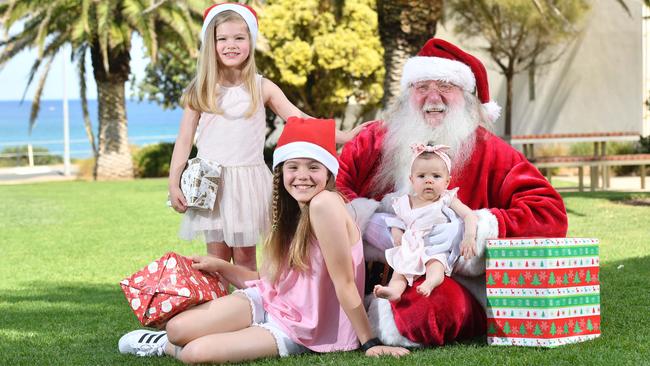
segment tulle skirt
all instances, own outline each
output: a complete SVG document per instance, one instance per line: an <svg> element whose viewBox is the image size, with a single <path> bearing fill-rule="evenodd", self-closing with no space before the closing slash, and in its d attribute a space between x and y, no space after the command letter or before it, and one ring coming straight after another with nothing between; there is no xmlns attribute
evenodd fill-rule
<svg viewBox="0 0 650 366"><path fill-rule="evenodd" d="M186 240L190 240L203 237L206 243L217 242L224 242L231 247L246 247L256 245L260 238L267 234L270 226L270 206L272 190L272 174L264 163L255 166L223 167L216 198L214 210L202 210L188 209L185 213L181 223L179 238Z"/></svg>

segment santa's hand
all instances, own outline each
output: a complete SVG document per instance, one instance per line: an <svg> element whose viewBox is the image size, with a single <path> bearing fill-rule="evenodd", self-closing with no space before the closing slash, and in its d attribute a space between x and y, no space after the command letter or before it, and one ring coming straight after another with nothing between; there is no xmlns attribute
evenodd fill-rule
<svg viewBox="0 0 650 366"><path fill-rule="evenodd" d="M457 246L462 241L463 229L462 222L454 212L454 211L447 207L443 207L442 212L450 219L450 223L436 224L426 239L431 246L438 245L451 244L450 247L454 245Z"/></svg>

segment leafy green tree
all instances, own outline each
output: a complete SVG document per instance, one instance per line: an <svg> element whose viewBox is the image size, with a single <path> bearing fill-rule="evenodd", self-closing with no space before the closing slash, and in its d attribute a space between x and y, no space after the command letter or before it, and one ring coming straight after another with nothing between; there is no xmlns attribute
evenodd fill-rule
<svg viewBox="0 0 650 366"><path fill-rule="evenodd" d="M374 9L374 0L340 1L325 1L307 0L298 2L291 0L271 0L266 3L259 13L260 30L264 40L260 42L258 64L261 72L279 85L290 100L308 114L321 117L342 117L351 98L366 109L373 109L378 106L383 94L382 85L384 76L383 53L377 30L377 14Z"/></svg>
<svg viewBox="0 0 650 366"><path fill-rule="evenodd" d="M521 335L523 335L527 334L526 331L526 329L523 323L520 325L520 329L519 330Z"/></svg>
<svg viewBox="0 0 650 366"><path fill-rule="evenodd" d="M1 42L0 66L25 49L37 48L38 56L31 68L27 87L40 72L38 84L32 102L31 127L37 118L42 92L53 58L70 44L72 51L71 56L78 66L83 113L87 132L96 156L95 174L97 179L126 178L133 176L133 165L128 143L127 121L125 103L125 84L130 74L130 52L132 35L137 32L142 38L151 62L157 62L158 50L167 43L174 43L191 53L195 52L204 2L195 0L173 1L120 0L112 1L72 0L27 1L10 0L0 3L0 18L6 33L18 22L22 22L22 29ZM96 148L87 110L84 59L89 53L98 92L98 135Z"/></svg>
<svg viewBox="0 0 650 366"><path fill-rule="evenodd" d="M541 285L541 282L539 278L538 274L535 274L533 277L533 279L531 283L533 285L537 286Z"/></svg>
<svg viewBox="0 0 650 366"><path fill-rule="evenodd" d="M505 114L505 137L509 141L512 129L513 81L516 74L528 70L533 92L534 90L534 77L537 67L555 62L566 48L567 43L577 36L580 22L589 8L587 0L548 0L544 1L524 0L448 0L450 18L455 20L455 32L470 38L480 38L486 40L488 45L485 49L499 68L500 72L505 76L507 84ZM547 16L547 14L560 14L560 16Z"/></svg>
<svg viewBox="0 0 650 366"><path fill-rule="evenodd" d="M536 324L533 332L534 335L538 336L542 335L542 332L540 327L539 324Z"/></svg>
<svg viewBox="0 0 650 366"><path fill-rule="evenodd" d="M404 64L408 58L414 56L426 42L430 38L434 36L438 20L442 17L443 0L378 0L376 5L379 23L379 32L384 50L384 65L386 72L384 83L384 96L382 104L385 107L391 103L395 97L399 95L401 74Z"/></svg>
<svg viewBox="0 0 650 366"><path fill-rule="evenodd" d="M556 335L557 329L555 325L555 323L551 323L550 332L551 335Z"/></svg>
<svg viewBox="0 0 650 366"><path fill-rule="evenodd" d="M550 285L552 285L556 284L556 279L554 273L555 272L551 272L549 276L548 283Z"/></svg>

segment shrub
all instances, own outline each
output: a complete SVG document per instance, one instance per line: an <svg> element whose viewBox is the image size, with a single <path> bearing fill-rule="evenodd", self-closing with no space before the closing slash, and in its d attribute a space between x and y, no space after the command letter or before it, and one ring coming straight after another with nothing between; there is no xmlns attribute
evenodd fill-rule
<svg viewBox="0 0 650 366"><path fill-rule="evenodd" d="M29 165L28 150L28 145L23 145L21 146L13 146L5 147L0 153L0 155L9 154L13 156L7 157L0 157L0 166L6 167L21 166L25 166ZM63 160L62 156L49 154L49 149L45 148L46 147L33 146L34 160L34 165L44 165L61 164Z"/></svg>
<svg viewBox="0 0 650 366"><path fill-rule="evenodd" d="M169 167L174 146L174 143L159 143L145 146L134 153L134 162L135 176L143 178L148 177L165 177L169 175ZM196 156L196 147L193 146L190 157Z"/></svg>

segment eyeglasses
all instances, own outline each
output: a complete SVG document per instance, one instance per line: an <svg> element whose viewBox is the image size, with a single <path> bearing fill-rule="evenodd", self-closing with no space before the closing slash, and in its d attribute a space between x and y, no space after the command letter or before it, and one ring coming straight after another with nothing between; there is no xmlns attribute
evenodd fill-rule
<svg viewBox="0 0 650 366"><path fill-rule="evenodd" d="M432 91L436 91L441 94L448 94L455 90L457 86L451 83L442 81L427 80L414 83L411 85L416 93L423 95L430 93Z"/></svg>

